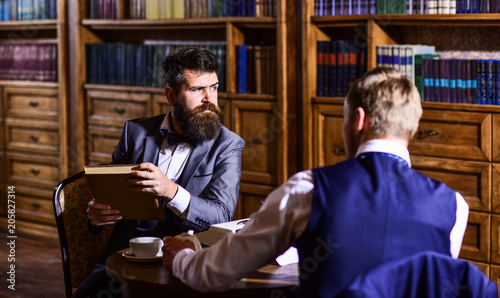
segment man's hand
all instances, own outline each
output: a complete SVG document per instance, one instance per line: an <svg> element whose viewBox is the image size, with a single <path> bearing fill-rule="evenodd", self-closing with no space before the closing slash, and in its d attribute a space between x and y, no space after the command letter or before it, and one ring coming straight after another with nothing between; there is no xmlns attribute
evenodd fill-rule
<svg viewBox="0 0 500 298"><path fill-rule="evenodd" d="M178 252L186 248L190 249L195 250L194 243L189 240L183 240L177 239L173 237L168 236L163 238L164 245L162 248L163 254L162 258L163 264L168 270L172 272L172 263L174 258Z"/></svg>
<svg viewBox="0 0 500 298"><path fill-rule="evenodd" d="M167 202L171 200L176 194L178 189L178 185L170 180L160 169L153 164L148 162L149 163L142 163L132 170L132 174L133 178L129 178L128 182L132 189L139 191L151 193L159 197L163 197Z"/></svg>
<svg viewBox="0 0 500 298"><path fill-rule="evenodd" d="M96 202L94 198L88 204L87 214L89 220L92 225L97 226L106 225L115 223L123 217L119 214L119 210L113 209L108 205Z"/></svg>

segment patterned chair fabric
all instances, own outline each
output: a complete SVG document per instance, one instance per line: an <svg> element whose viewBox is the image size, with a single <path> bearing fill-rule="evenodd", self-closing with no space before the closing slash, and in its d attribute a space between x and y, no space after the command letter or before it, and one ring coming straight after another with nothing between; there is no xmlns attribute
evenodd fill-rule
<svg viewBox="0 0 500 298"><path fill-rule="evenodd" d="M82 171L64 180L55 188L54 195L54 206L62 254L66 293L67 297L71 297L74 288L78 287L84 279L88 276L99 259L106 244L110 236L113 226L107 226L99 235L95 236L88 231L86 210L88 202L92 199L92 194Z"/></svg>

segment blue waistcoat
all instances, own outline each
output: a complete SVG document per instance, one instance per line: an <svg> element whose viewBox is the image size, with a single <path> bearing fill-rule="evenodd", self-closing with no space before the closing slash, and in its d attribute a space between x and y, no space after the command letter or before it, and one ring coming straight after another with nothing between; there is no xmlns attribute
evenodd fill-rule
<svg viewBox="0 0 500 298"><path fill-rule="evenodd" d="M450 233L456 221L456 193L443 183L431 179L411 169L405 161L396 155L381 153L365 153L356 158L331 166L313 170L314 186L312 206L308 226L296 243L299 252L300 266L300 280L299 297L333 297L346 287L356 276L369 269L388 261L426 250L434 251L450 255Z"/></svg>

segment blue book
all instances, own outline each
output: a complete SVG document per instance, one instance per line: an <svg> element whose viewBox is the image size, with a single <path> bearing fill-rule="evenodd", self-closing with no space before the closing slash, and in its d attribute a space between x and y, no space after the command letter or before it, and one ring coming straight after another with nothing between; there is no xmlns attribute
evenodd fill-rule
<svg viewBox="0 0 500 298"><path fill-rule="evenodd" d="M326 55L325 61L327 65L327 70L328 74L326 76L328 79L325 84L326 84L327 96L335 96L337 88L338 80L338 41L334 40L328 44L326 52L327 56Z"/></svg>
<svg viewBox="0 0 500 298"><path fill-rule="evenodd" d="M441 78L440 69L440 60L436 59L433 59L431 63L432 67L432 71L433 77L432 75L433 82L432 91L433 93L432 98L433 96L433 101L440 102L442 101L440 89L440 76Z"/></svg>
<svg viewBox="0 0 500 298"><path fill-rule="evenodd" d="M500 67L500 61L496 60L494 62L493 74L494 88L493 97L495 106L496 105L500 105L500 92L499 87L500 89L500 84L499 79L500 81L500 75L499 71Z"/></svg>
<svg viewBox="0 0 500 298"><path fill-rule="evenodd" d="M456 93L457 87L457 69L456 67L457 63L456 59L449 59L449 74L450 74L449 78L450 98L450 102L453 103L459 102L457 100L457 91Z"/></svg>
<svg viewBox="0 0 500 298"><path fill-rule="evenodd" d="M476 91L476 103L480 104L484 104L486 103L485 80L485 65L484 60L476 60L477 71L476 74L477 87L475 91ZM472 81L470 86L472 90Z"/></svg>
<svg viewBox="0 0 500 298"><path fill-rule="evenodd" d="M236 45L236 84L237 92L240 93L247 93L247 53L248 45Z"/></svg>

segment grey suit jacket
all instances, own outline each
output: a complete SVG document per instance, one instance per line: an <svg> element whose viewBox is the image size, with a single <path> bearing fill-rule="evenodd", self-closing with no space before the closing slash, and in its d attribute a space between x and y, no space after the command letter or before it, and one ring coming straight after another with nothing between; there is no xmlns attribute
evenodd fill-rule
<svg viewBox="0 0 500 298"><path fill-rule="evenodd" d="M196 231L204 230L213 224L230 221L234 214L238 198L241 173L241 161L242 151L245 145L243 140L237 135L221 125L218 137L199 144L194 148L177 183L188 191L191 195L186 218L181 219L165 206L167 217L165 221L157 223L156 234L151 236L162 237L168 235L175 235L190 228ZM121 138L113 154L112 164L136 164L144 162L150 162L157 165L159 152L163 138L160 132L160 127L165 116L164 114L148 118L130 120L125 123ZM103 257L117 250L128 247L128 240L132 237L141 235L137 233L139 221L133 220L120 220L116 225Z"/></svg>

